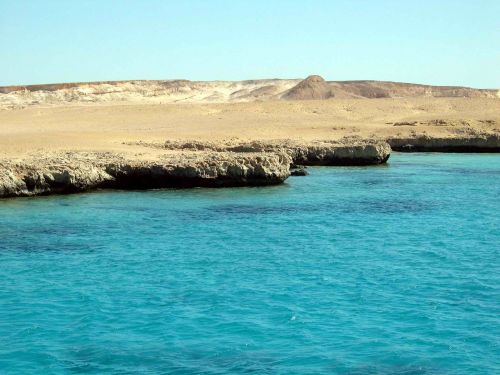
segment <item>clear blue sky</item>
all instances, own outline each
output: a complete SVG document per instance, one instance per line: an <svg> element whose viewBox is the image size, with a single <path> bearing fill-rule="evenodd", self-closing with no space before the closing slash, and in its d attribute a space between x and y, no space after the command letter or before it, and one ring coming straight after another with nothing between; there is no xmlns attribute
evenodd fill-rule
<svg viewBox="0 0 500 375"><path fill-rule="evenodd" d="M0 85L103 80L148 79L235 80L259 78L296 78L318 73L328 80L372 79L448 85L500 88L500 0L317 0L209 0L115 0L0 0Z"/></svg>

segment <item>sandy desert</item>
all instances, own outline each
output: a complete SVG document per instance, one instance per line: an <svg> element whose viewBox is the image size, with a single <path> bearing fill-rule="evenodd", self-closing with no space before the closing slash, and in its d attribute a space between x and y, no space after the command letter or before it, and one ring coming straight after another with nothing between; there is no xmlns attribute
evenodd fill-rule
<svg viewBox="0 0 500 375"><path fill-rule="evenodd" d="M162 86L159 81L148 82L142 81L103 83L50 85L0 88L0 152L4 155L19 155L32 151L75 150L128 150L132 142L163 142L169 140L225 141L229 139L250 140L288 139L303 140L338 140L345 137L376 140L422 136L452 138L500 135L500 98L497 90L484 90L370 81L326 82L316 75L303 80L271 80L228 82L165 81Z"/></svg>

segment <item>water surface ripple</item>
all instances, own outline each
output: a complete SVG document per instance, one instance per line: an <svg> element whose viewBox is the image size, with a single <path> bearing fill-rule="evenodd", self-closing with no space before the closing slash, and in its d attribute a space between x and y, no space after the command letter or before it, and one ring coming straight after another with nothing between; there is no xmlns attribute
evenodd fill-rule
<svg viewBox="0 0 500 375"><path fill-rule="evenodd" d="M291 177L285 185L263 188L170 190L142 192L102 192L78 195L0 201L0 374L240 374L401 374L410 375L447 374L500 374L500 296L500 155L394 154L387 166L346 168L311 168L309 177Z"/></svg>

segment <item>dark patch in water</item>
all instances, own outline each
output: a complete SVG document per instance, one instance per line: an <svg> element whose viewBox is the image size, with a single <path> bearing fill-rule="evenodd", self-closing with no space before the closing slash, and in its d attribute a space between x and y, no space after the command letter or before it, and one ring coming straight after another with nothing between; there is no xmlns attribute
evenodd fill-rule
<svg viewBox="0 0 500 375"><path fill-rule="evenodd" d="M206 373L215 374L256 373L260 374L273 372L276 360L260 353L219 354L208 352L181 350L170 353L155 347L149 350L130 352L119 352L102 348L79 348L68 351L68 359L63 361L64 367L72 373L88 373L121 372L126 366L127 372L140 373L146 372L172 374L202 374Z"/></svg>
<svg viewBox="0 0 500 375"><path fill-rule="evenodd" d="M500 170L494 169L489 170L479 169L474 169L459 167L456 167L452 168L436 168L436 172L457 175L463 175L468 176L468 175L472 176L476 175L483 176L496 176L496 175L500 176Z"/></svg>
<svg viewBox="0 0 500 375"><path fill-rule="evenodd" d="M444 372L435 368L430 368L425 366L411 365L369 365L341 372L338 374L345 375L442 375L446 372Z"/></svg>
<svg viewBox="0 0 500 375"><path fill-rule="evenodd" d="M67 252L84 252L88 253L98 250L104 246L94 246L90 244L80 242L64 243L63 242L55 244L45 243L36 242L34 241L31 247L21 244L15 242L11 243L11 242L4 243L0 245L0 251L10 251L26 253L40 253L44 252L48 253Z"/></svg>
<svg viewBox="0 0 500 375"><path fill-rule="evenodd" d="M372 186L377 186L386 184L386 182L382 180L378 179L363 179L365 180L361 180L361 182L363 185Z"/></svg>
<svg viewBox="0 0 500 375"><path fill-rule="evenodd" d="M436 207L430 203L425 201L413 200L389 200L367 199L363 200L359 201L357 205L360 211L367 212L372 212L385 214L408 213L418 213L431 210Z"/></svg>
<svg viewBox="0 0 500 375"><path fill-rule="evenodd" d="M328 212L333 215L359 213L395 214L408 213L419 213L436 209L437 206L427 201L411 199L375 199L347 200L339 199L335 201L323 202L319 204L300 203L296 205L287 204L279 205L253 205L237 204L215 205L199 209L183 210L177 210L166 213L152 215L156 218L174 214L178 220L193 220L193 218L210 221L211 220L216 221L227 216L246 217L244 216L287 215L320 214Z"/></svg>
<svg viewBox="0 0 500 375"><path fill-rule="evenodd" d="M276 206L259 206L236 204L230 204L226 205L213 206L206 209L214 214L227 215L233 215L237 214L246 215L252 215L275 214L283 214L295 212L304 210L302 206L296 207L284 205Z"/></svg>

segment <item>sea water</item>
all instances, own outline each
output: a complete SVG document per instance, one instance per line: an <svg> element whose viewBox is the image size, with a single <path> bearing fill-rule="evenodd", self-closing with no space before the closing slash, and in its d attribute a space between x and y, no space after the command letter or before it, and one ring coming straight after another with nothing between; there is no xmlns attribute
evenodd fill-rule
<svg viewBox="0 0 500 375"><path fill-rule="evenodd" d="M0 374L242 374L500 374L500 155L442 154L394 154L386 167L309 168L309 177L290 177L283 186L255 188L170 190L139 192L99 192L79 195L0 200Z"/></svg>

